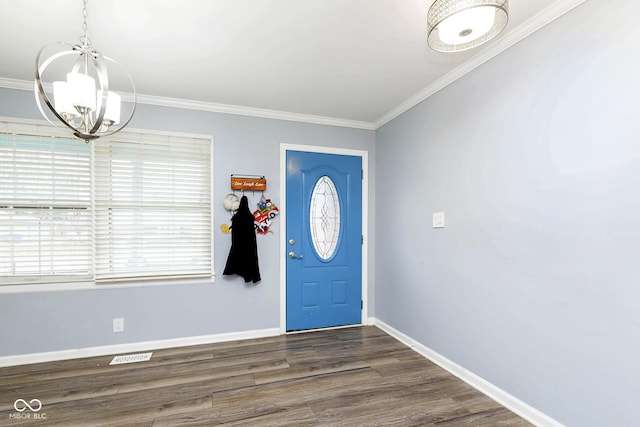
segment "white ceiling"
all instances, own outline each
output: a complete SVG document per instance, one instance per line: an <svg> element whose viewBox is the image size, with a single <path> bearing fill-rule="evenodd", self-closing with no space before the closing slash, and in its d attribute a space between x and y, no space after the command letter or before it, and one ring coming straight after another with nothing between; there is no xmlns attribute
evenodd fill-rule
<svg viewBox="0 0 640 427"><path fill-rule="evenodd" d="M481 47L462 53L446 54L434 52L426 44L426 12L433 0L90 0L88 6L89 38L98 50L119 62L131 74L142 102L167 104L179 100L185 105L196 105L201 108L259 115L280 114L284 117L330 118L347 126L375 128L453 80L585 0L510 0L510 19L507 29L499 38ZM42 46L57 41L77 43L82 31L82 0L0 0L0 86L26 88L33 82L35 56Z"/></svg>

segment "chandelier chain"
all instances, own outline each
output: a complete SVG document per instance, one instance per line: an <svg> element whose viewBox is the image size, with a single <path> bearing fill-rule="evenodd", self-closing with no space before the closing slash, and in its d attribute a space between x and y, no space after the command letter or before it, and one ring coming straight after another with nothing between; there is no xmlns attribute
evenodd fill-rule
<svg viewBox="0 0 640 427"><path fill-rule="evenodd" d="M87 7L88 0L83 0L83 8L82 12L83 18L83 23L82 27L83 31L83 35L81 36L80 41L85 45L90 45L90 43L89 39L87 35L87 27L88 29L87 20L88 16Z"/></svg>

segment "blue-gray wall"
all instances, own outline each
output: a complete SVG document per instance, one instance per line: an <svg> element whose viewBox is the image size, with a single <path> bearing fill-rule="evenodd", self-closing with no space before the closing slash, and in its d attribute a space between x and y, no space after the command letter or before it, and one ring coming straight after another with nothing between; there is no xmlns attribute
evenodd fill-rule
<svg viewBox="0 0 640 427"><path fill-rule="evenodd" d="M640 30L636 23L640 5L632 0L589 1L373 133L366 131L142 105L131 127L209 134L215 138L215 190L218 201L227 193L230 173L263 173L269 180L270 195L279 200L279 142L346 147L369 150L371 188L370 237L370 314L569 426L636 426L635 404L640 393L640 309L640 126L638 102L640 98ZM256 286L245 286L240 280L218 277L214 284L85 291L0 295L0 356L279 327L278 231L281 224L276 221L275 234L258 238L263 282ZM0 89L0 116L38 118L31 93ZM230 240L217 230L229 215L219 205L215 212L216 271L221 274ZM431 213L446 211L446 229L431 229ZM112 317L126 318L126 333L111 333Z"/></svg>
<svg viewBox="0 0 640 427"><path fill-rule="evenodd" d="M281 222L277 217L269 235L258 236L259 260L262 282L246 285L241 278L222 275L230 245L230 236L221 233L220 224L230 223L230 213L223 208L222 201L230 189L230 174L263 174L268 180L266 195L278 204L280 199L280 143L338 147L368 151L370 172L370 203L374 205L375 135L372 131L163 107L142 104L138 106L131 128L161 130L209 135L214 137L214 186L216 204L214 212L215 283L188 284L116 289L0 294L0 356L14 355L217 334L280 328L280 299L279 242ZM25 91L0 89L0 116L33 119L40 119L32 93ZM112 333L112 320L115 316L125 318L125 333ZM369 218L370 228L370 261L374 258L374 213L372 207ZM373 261L370 266L368 291L370 315L373 309ZM257 203L261 194L248 194L251 203Z"/></svg>
<svg viewBox="0 0 640 427"><path fill-rule="evenodd" d="M630 0L600 1L590 0L376 131L377 237L376 291L376 317L568 426L638 426L636 410L640 391L640 107L640 28L637 23L640 3ZM431 228L432 212L446 212L446 228Z"/></svg>

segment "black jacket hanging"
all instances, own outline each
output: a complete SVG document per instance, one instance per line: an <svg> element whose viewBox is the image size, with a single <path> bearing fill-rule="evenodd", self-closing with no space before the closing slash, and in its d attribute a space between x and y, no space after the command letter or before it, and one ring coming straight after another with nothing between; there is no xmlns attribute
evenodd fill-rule
<svg viewBox="0 0 640 427"><path fill-rule="evenodd" d="M242 196L238 210L231 219L231 226L232 242L231 247L223 274L228 275L237 274L244 278L245 282L253 281L255 283L261 280L259 271L256 240L256 234L254 228L254 218L248 206L248 200L246 196Z"/></svg>

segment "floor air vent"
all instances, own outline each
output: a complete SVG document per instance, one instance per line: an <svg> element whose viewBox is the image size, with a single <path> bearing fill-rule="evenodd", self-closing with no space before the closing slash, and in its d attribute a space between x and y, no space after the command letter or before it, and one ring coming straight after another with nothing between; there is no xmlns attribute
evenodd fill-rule
<svg viewBox="0 0 640 427"><path fill-rule="evenodd" d="M110 363L110 365L126 364L131 363L141 362L150 360L152 355L152 351L147 353L133 354L127 355L123 355L115 356Z"/></svg>

